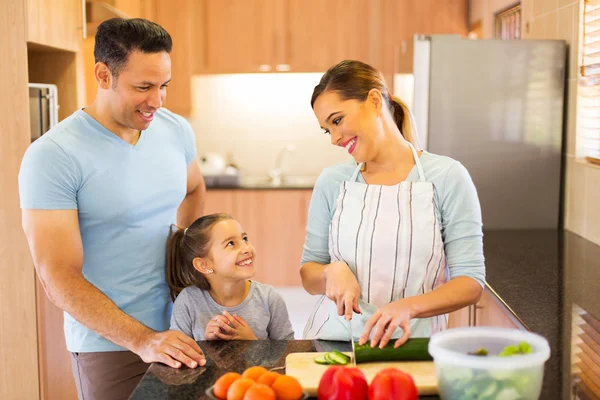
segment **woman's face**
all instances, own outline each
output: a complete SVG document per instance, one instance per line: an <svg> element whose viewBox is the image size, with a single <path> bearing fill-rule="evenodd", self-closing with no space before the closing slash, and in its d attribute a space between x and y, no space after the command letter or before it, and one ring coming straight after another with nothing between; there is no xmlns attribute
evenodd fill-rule
<svg viewBox="0 0 600 400"><path fill-rule="evenodd" d="M322 129L331 135L331 143L337 146L344 147L354 158L358 162L364 162L372 160L377 152L378 145L383 138L383 128L379 117L381 113L381 101L377 97L378 91L372 90L365 101L351 100L343 100L336 91L327 91L323 93L316 99L313 109Z"/></svg>
<svg viewBox="0 0 600 400"><path fill-rule="evenodd" d="M211 245L208 257L204 260L213 271L211 275L232 279L248 279L255 275L254 261L255 253L253 245L249 242L248 237L238 222L232 219L228 219L219 222L214 225L211 230Z"/></svg>

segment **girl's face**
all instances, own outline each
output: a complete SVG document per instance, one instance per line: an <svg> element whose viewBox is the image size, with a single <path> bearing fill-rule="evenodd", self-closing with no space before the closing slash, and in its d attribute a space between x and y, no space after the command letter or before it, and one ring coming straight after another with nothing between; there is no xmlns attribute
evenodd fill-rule
<svg viewBox="0 0 600 400"><path fill-rule="evenodd" d="M235 220L231 219L227 219L219 222L214 225L211 230L211 245L208 256L202 260L207 270L212 270L212 272L199 270L203 273L233 279L248 279L255 275L254 261L255 251L246 234L239 223Z"/></svg>
<svg viewBox="0 0 600 400"><path fill-rule="evenodd" d="M316 100L314 104L314 112L323 130L331 135L331 143L337 146L344 147L354 158L358 162L364 162L372 160L377 155L377 150L383 138L384 133L380 118L381 110L381 95L377 90L373 89L365 101L351 100L343 100L336 91L324 91Z"/></svg>

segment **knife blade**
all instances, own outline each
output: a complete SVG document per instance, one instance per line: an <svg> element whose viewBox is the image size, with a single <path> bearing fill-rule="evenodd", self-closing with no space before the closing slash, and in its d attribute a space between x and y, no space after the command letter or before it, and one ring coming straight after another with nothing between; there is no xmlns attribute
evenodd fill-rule
<svg viewBox="0 0 600 400"><path fill-rule="evenodd" d="M355 346L352 328L352 320L348 321L348 327L350 338L350 342L352 347L352 351L351 360L353 366L356 366L355 351Z"/></svg>

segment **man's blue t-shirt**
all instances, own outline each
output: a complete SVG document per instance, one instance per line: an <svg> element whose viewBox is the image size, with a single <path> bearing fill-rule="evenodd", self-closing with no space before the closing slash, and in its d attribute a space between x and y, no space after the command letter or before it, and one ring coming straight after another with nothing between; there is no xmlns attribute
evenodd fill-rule
<svg viewBox="0 0 600 400"><path fill-rule="evenodd" d="M145 325L157 331L168 330L172 305L165 277L166 243L171 225L176 222L177 209L186 195L187 167L196 155L194 134L190 125L185 119L165 109L158 109L148 129L142 132L137 143L132 146L105 128L83 110L79 110L38 139L28 149L23 159L19 176L21 209L78 210L78 215L84 254L83 274L85 278L111 299L123 311ZM116 351L124 349L83 326L65 312L64 328L67 347L70 352Z"/></svg>

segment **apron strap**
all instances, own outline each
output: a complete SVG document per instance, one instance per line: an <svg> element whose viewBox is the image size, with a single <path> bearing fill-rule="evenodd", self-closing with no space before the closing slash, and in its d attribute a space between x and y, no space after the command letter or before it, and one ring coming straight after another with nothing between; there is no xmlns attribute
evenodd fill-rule
<svg viewBox="0 0 600 400"><path fill-rule="evenodd" d="M425 177L425 175L422 166L420 162L420 159L413 145L409 142L407 142L412 152L418 172L419 178L419 182L426 182ZM359 163L354 172L350 180L352 182L356 181L357 177L361 170L364 163Z"/></svg>
<svg viewBox="0 0 600 400"><path fill-rule="evenodd" d="M350 182L355 182L361 170L364 163L360 162L362 163L359 163L352 176L350 180Z"/></svg>
<svg viewBox="0 0 600 400"><path fill-rule="evenodd" d="M425 177L425 175L422 166L420 162L420 159L413 145L409 142L407 142L412 151L416 166L418 171L419 179L420 182L426 182Z"/></svg>

